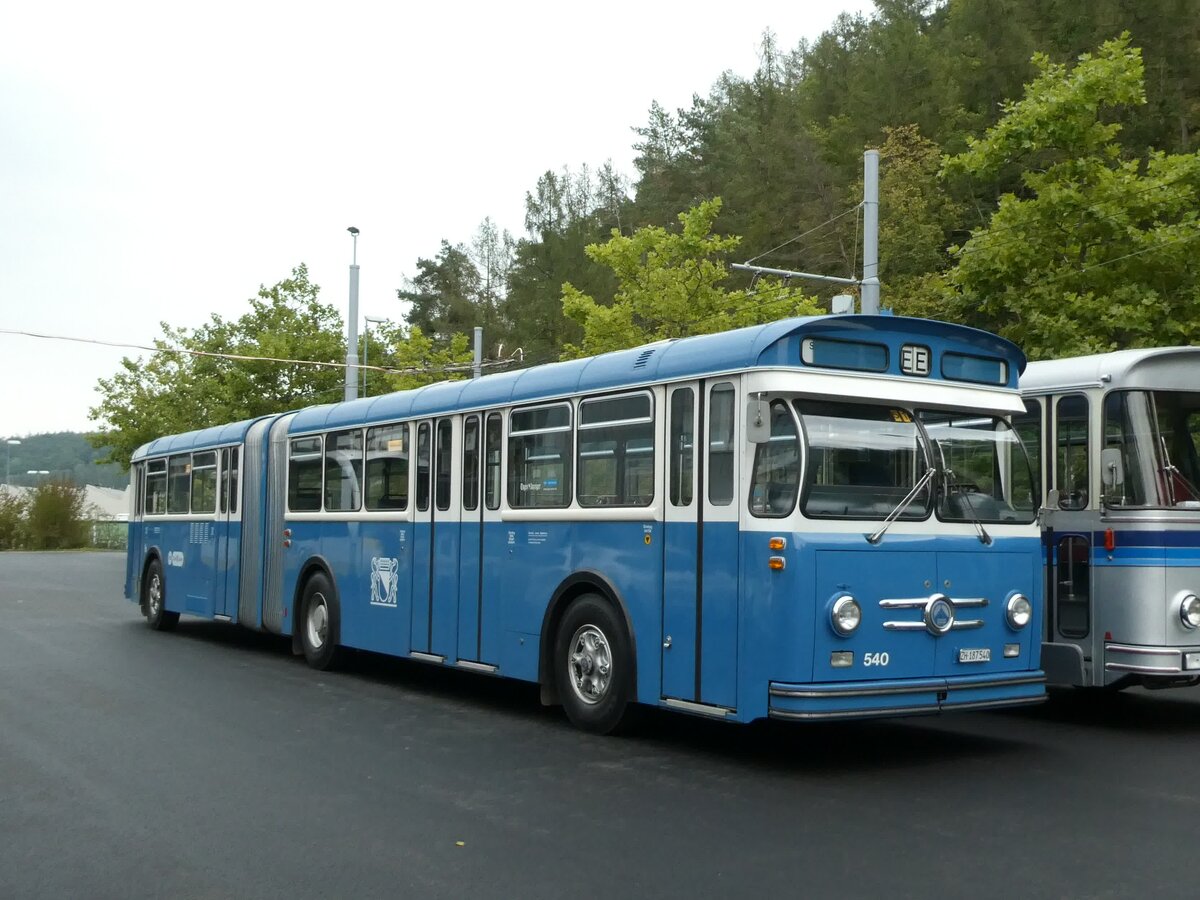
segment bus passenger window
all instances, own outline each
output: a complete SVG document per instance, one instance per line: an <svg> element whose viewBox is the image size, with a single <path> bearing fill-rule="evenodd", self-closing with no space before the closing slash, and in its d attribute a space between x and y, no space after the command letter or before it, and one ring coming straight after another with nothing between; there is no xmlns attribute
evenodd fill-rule
<svg viewBox="0 0 1200 900"><path fill-rule="evenodd" d="M407 509L409 488L409 426L405 424L368 428L366 444L366 490L365 503L366 509L374 511Z"/></svg>
<svg viewBox="0 0 1200 900"><path fill-rule="evenodd" d="M671 425L669 449L670 457L670 498L672 505L679 507L689 507L693 501L694 478L694 391L690 388L682 388L674 391L671 397Z"/></svg>
<svg viewBox="0 0 1200 900"><path fill-rule="evenodd" d="M148 515L161 515L166 513L167 507L167 464L165 459L148 461L146 468L145 502L144 513Z"/></svg>
<svg viewBox="0 0 1200 900"><path fill-rule="evenodd" d="M465 510L472 511L478 508L479 490L479 459L480 455L479 438L479 416L472 415L465 420L463 434L462 498L462 503Z"/></svg>
<svg viewBox="0 0 1200 900"><path fill-rule="evenodd" d="M721 506L728 505L733 501L734 489L734 405L735 396L733 384L723 382L712 389L709 400L708 477L708 492L710 504Z"/></svg>
<svg viewBox="0 0 1200 900"><path fill-rule="evenodd" d="M363 431L357 429L325 435L325 460L324 473L325 511L358 511L361 503L360 488L362 469Z"/></svg>
<svg viewBox="0 0 1200 900"><path fill-rule="evenodd" d="M442 419L437 423L436 470L436 483L435 496L436 508L441 511L448 510L450 505L451 483L453 465L452 446L452 422L448 419Z"/></svg>
<svg viewBox="0 0 1200 900"><path fill-rule="evenodd" d="M168 485L167 512L171 514L186 514L189 510L190 481L191 459L190 454L171 456L168 466Z"/></svg>
<svg viewBox="0 0 1200 900"><path fill-rule="evenodd" d="M580 420L578 428L579 457L577 487L579 505L586 507L647 506L654 500L654 439L652 402L649 394L640 394L583 401L580 406Z"/></svg>
<svg viewBox="0 0 1200 900"><path fill-rule="evenodd" d="M135 487L135 498L133 512L133 517L138 518L142 513L144 505L144 464L138 464L134 467L132 480Z"/></svg>
<svg viewBox="0 0 1200 900"><path fill-rule="evenodd" d="M502 439L502 419L500 413L490 413L487 418L486 426L485 467L485 500L488 510L499 509L501 498L501 461Z"/></svg>
<svg viewBox="0 0 1200 900"><path fill-rule="evenodd" d="M424 422L419 425L417 440L416 503L418 511L426 511L429 506L430 489L429 485L430 471L430 426L428 422Z"/></svg>
<svg viewBox="0 0 1200 900"><path fill-rule="evenodd" d="M750 510L753 515L761 517L781 517L789 515L795 507L799 484L799 435L796 422L788 405L776 399L771 404L771 428L769 441L757 445L750 495Z"/></svg>
<svg viewBox="0 0 1200 900"><path fill-rule="evenodd" d="M236 514L238 510L239 478L239 471L240 459L239 448L235 447L230 450L230 464L229 495L230 499L229 510L231 514Z"/></svg>
<svg viewBox="0 0 1200 900"><path fill-rule="evenodd" d="M191 497L191 512L196 513L213 513L216 509L217 480L216 457L215 451L194 454L192 462Z"/></svg>
<svg viewBox="0 0 1200 900"><path fill-rule="evenodd" d="M571 460L571 407L565 403L514 411L511 415L508 455L508 497L512 508L543 508L566 507L570 504Z"/></svg>
<svg viewBox="0 0 1200 900"><path fill-rule="evenodd" d="M1060 492L1059 507L1065 509L1086 509L1089 502L1089 478L1088 401L1084 395L1070 395L1059 400L1056 407L1057 468L1055 485Z"/></svg>
<svg viewBox="0 0 1200 900"><path fill-rule="evenodd" d="M219 482L219 512L224 515L228 512L229 506L229 484L230 480L229 461L229 448L222 448L219 454L220 471Z"/></svg>
<svg viewBox="0 0 1200 900"><path fill-rule="evenodd" d="M293 512L312 512L321 510L322 477L322 440L319 436L294 439L290 442L289 451L288 486L288 509Z"/></svg>

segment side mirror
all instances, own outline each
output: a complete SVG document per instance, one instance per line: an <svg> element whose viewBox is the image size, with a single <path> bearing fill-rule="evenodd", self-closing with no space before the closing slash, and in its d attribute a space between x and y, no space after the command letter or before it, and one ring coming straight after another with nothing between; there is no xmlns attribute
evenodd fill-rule
<svg viewBox="0 0 1200 900"><path fill-rule="evenodd" d="M1106 448L1101 451L1101 467L1103 483L1106 488L1113 488L1123 485L1124 480L1123 463L1121 452L1119 448Z"/></svg>
<svg viewBox="0 0 1200 900"><path fill-rule="evenodd" d="M771 418L769 404L763 399L752 399L747 402L746 425L746 432L747 440L756 444L769 442L771 429Z"/></svg>

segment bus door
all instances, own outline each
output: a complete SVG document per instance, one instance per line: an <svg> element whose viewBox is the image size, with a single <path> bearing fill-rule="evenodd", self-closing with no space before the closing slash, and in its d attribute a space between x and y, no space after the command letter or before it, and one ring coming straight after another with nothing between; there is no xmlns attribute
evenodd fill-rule
<svg viewBox="0 0 1200 900"><path fill-rule="evenodd" d="M498 658L498 646L493 650L492 645L499 635L500 620L490 612L499 613L499 603L485 604L487 574L500 572L497 557L488 565L486 534L488 521L499 522L500 459L502 439L502 418L498 412L486 414L479 413L467 415L462 419L460 558L458 588L457 659L493 668L489 661ZM503 552L498 545L494 552Z"/></svg>
<svg viewBox="0 0 1200 900"><path fill-rule="evenodd" d="M667 451L665 455L667 494L664 519L664 552L662 697L733 709L736 705L739 572L738 508L736 497L738 481L737 391L734 381L713 379L674 386L668 391Z"/></svg>
<svg viewBox="0 0 1200 900"><path fill-rule="evenodd" d="M186 612L212 617L218 611L216 595L224 586L224 576L220 568L220 550L225 530L218 512L218 452L213 450L193 453L191 458L190 507L192 520L189 524L184 553L184 570L186 578Z"/></svg>
<svg viewBox="0 0 1200 900"><path fill-rule="evenodd" d="M417 444L418 470L417 522L414 547L414 583L412 610L412 643L414 653L437 657L441 660L455 658L457 648L458 614L459 552L461 533L460 485L461 475L456 458L461 442L459 417L443 417L419 423Z"/></svg>
<svg viewBox="0 0 1200 900"><path fill-rule="evenodd" d="M137 463L132 467L131 488L131 505L127 535L127 583L129 592L127 595L130 599L139 600L141 568L144 559L145 463Z"/></svg>
<svg viewBox="0 0 1200 900"><path fill-rule="evenodd" d="M217 572L214 596L214 615L235 619L237 613L240 570L241 523L238 511L240 452L240 447L221 448L219 459L220 482L217 524Z"/></svg>
<svg viewBox="0 0 1200 900"><path fill-rule="evenodd" d="M1093 628L1092 535L1098 516L1091 508L1091 449L1088 398L1082 394L1072 394L1056 399L1053 416L1053 485L1058 491L1057 508L1049 515L1047 540L1050 574L1046 630L1050 643L1074 645L1078 650L1074 655L1085 673L1091 668L1094 640ZM1101 684L1104 675L1097 672Z"/></svg>

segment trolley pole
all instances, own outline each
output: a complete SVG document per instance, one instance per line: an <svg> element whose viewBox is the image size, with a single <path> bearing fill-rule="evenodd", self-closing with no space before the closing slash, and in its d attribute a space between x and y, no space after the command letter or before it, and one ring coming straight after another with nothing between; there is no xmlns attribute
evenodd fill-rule
<svg viewBox="0 0 1200 900"><path fill-rule="evenodd" d="M347 230L351 235L353 241L349 283L349 306L347 324L347 346L345 378L344 401L350 401L357 399L358 389L358 303L359 269L356 260L356 246L359 229L351 225Z"/></svg>

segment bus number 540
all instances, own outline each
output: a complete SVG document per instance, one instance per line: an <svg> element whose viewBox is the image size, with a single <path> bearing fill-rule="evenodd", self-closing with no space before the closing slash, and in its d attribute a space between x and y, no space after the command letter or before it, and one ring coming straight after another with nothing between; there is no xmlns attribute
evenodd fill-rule
<svg viewBox="0 0 1200 900"><path fill-rule="evenodd" d="M864 654L863 661L864 667L879 666L887 666L889 663L889 654L886 652L878 652L870 653Z"/></svg>

